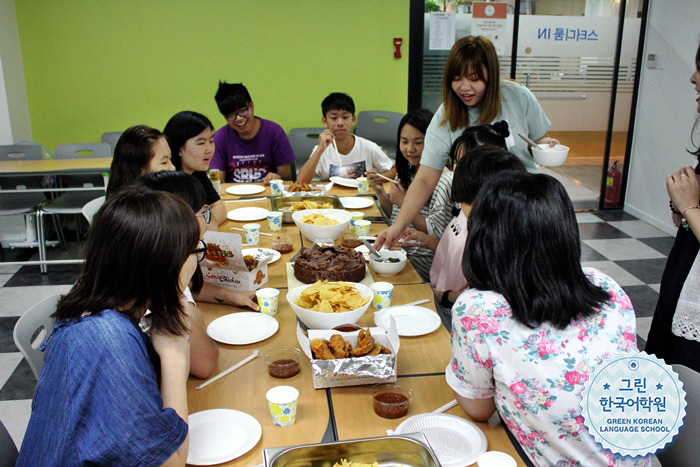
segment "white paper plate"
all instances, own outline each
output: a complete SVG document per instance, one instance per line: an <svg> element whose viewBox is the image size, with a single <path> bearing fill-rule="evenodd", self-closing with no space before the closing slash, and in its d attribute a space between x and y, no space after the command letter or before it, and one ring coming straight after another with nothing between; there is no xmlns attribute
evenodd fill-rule
<svg viewBox="0 0 700 467"><path fill-rule="evenodd" d="M443 467L460 467L475 463L480 455L487 450L487 441L483 432L473 423L457 416L446 414L435 414L429 413L409 417L398 426L396 430L397 434L420 432L424 433L437 456L440 463Z"/></svg>
<svg viewBox="0 0 700 467"><path fill-rule="evenodd" d="M281 258L281 254L277 251L272 249L264 248L250 248L246 249L243 249L242 252L243 255L251 255L257 258L259 258L265 255L272 255L272 257L268 263L269 264L273 263Z"/></svg>
<svg viewBox="0 0 700 467"><path fill-rule="evenodd" d="M357 182L355 179L336 176L332 176L334 177L330 177L330 180L334 182L334 184L335 184L346 187L353 188L357 188Z"/></svg>
<svg viewBox="0 0 700 467"><path fill-rule="evenodd" d="M279 323L275 318L261 313L253 312L238 312L223 316L211 322L207 328L207 334L213 339L222 343L234 345L245 345L261 341L270 337L276 333L279 327Z"/></svg>
<svg viewBox="0 0 700 467"><path fill-rule="evenodd" d="M227 188L226 192L233 195L247 195L261 193L266 189L262 186L249 184L244 184L240 185L234 185Z"/></svg>
<svg viewBox="0 0 700 467"><path fill-rule="evenodd" d="M261 220L266 219L269 213L267 209L256 207L245 207L232 210L227 213L227 218L230 220L244 222L248 221Z"/></svg>
<svg viewBox="0 0 700 467"><path fill-rule="evenodd" d="M432 332L439 328L441 321L439 315L435 312L422 306L393 306L375 314L375 324L380 327L388 331L389 327L389 315L393 316L395 320L398 334L400 336L418 336L427 334Z"/></svg>
<svg viewBox="0 0 700 467"><path fill-rule="evenodd" d="M340 197L339 199L345 209L360 209L372 206L375 204L373 198L364 196L366 197Z"/></svg>
<svg viewBox="0 0 700 467"><path fill-rule="evenodd" d="M262 430L260 423L250 415L236 410L226 409L212 409L189 414L189 423L190 442L187 464L196 465L213 465L229 461L241 456L252 449L261 438Z"/></svg>

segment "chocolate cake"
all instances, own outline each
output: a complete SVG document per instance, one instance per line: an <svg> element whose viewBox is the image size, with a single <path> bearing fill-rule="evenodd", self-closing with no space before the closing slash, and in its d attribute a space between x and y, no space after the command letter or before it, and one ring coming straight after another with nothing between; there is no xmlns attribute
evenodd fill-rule
<svg viewBox="0 0 700 467"><path fill-rule="evenodd" d="M360 282L365 276L366 269L364 256L360 252L342 247L320 247L316 244L311 248L303 248L294 263L294 276L303 283L310 284L318 280Z"/></svg>

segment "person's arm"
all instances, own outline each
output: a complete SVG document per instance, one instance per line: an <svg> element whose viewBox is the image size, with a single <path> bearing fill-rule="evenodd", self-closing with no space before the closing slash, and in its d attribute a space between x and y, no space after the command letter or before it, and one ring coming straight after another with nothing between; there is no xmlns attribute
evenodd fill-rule
<svg viewBox="0 0 700 467"><path fill-rule="evenodd" d="M485 399L471 399L460 396L457 392L454 392L455 398L462 409L475 421L481 422L489 419L496 410L496 406L493 397Z"/></svg>
<svg viewBox="0 0 700 467"><path fill-rule="evenodd" d="M319 135L319 142L313 153L299 171L297 175L297 184L309 183L312 180L316 173L316 169L323 154L334 138L332 133L328 128Z"/></svg>
<svg viewBox="0 0 700 467"><path fill-rule="evenodd" d="M402 208L406 194L406 193L402 185L392 184L390 189L389 198L393 204L397 205L400 208ZM415 228L423 232L427 233L426 224L426 220L423 215L419 212L413 219L411 223Z"/></svg>
<svg viewBox="0 0 700 467"><path fill-rule="evenodd" d="M255 291L234 291L205 282L202 287L201 291L195 295L195 299L205 302L223 304L242 308L247 307L257 311L259 308L256 302L252 301L255 296Z"/></svg>
<svg viewBox="0 0 700 467"><path fill-rule="evenodd" d="M422 231L414 229L408 229L402 237L405 242L419 242L419 244L414 246L423 246L428 248L433 251L436 251L438 245L440 240L438 238L428 234Z"/></svg>
<svg viewBox="0 0 700 467"><path fill-rule="evenodd" d="M676 210L680 212L682 217L685 218L688 226L692 231L696 238L700 238L700 208L696 208L700 203L700 183L699 178L692 167L688 166L680 169L680 170L669 175L666 179L667 191Z"/></svg>
<svg viewBox="0 0 700 467"><path fill-rule="evenodd" d="M190 321L190 333L191 337L190 348L190 374L196 378L203 379L210 377L213 373L216 367L218 361L219 349L215 342L207 335L201 311L192 302L188 302L185 310L189 317Z"/></svg>
<svg viewBox="0 0 700 467"><path fill-rule="evenodd" d="M394 247L396 242L401 234L425 205L436 186L442 172L433 168L421 165L415 177L411 183L405 197L405 201L393 225L383 231L378 235L374 245L377 250L385 245L389 248Z"/></svg>
<svg viewBox="0 0 700 467"><path fill-rule="evenodd" d="M546 132L545 135L534 141L538 144L547 144L550 146L554 146L561 143L558 140L549 136Z"/></svg>
<svg viewBox="0 0 700 467"><path fill-rule="evenodd" d="M393 209L393 204L388 195L384 189L384 184L385 180L377 175L377 170L374 168L367 170L368 183L375 193L379 202L381 208L388 217L390 216Z"/></svg>
<svg viewBox="0 0 700 467"><path fill-rule="evenodd" d="M219 200L210 205L212 213L212 219L209 226L207 226L208 230L218 230L218 226L220 226L227 218L227 211L223 201Z"/></svg>

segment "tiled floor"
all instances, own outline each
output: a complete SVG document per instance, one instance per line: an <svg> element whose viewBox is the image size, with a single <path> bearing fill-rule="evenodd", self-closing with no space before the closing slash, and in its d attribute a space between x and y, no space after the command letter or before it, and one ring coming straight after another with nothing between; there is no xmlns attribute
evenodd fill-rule
<svg viewBox="0 0 700 467"><path fill-rule="evenodd" d="M643 349L658 295L658 282L674 238L622 211L607 211L598 213L577 213L582 240L582 260L584 265L598 268L616 280L629 295L637 313L638 345ZM38 267L9 267L0 265L0 418L19 446L24 435L30 412L31 399L36 381L29 367L15 348L12 336L12 330L17 319L26 309L48 295L67 292L76 277L77 268L73 266L53 266L45 276L39 273ZM10 251L6 256L18 254Z"/></svg>

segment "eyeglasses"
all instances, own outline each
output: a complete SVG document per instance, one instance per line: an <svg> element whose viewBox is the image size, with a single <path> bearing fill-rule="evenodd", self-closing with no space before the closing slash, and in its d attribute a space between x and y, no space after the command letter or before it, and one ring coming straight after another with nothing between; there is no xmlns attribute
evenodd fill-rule
<svg viewBox="0 0 700 467"><path fill-rule="evenodd" d="M196 249L191 252L191 254L196 254L197 262L200 262L205 258L207 250L207 245L204 241L200 239L198 244L199 248Z"/></svg>
<svg viewBox="0 0 700 467"><path fill-rule="evenodd" d="M197 213L196 216L202 216L204 219L206 224L209 224L211 220L212 213L211 209L209 205L206 205L202 208L204 209L202 213Z"/></svg>
<svg viewBox="0 0 700 467"><path fill-rule="evenodd" d="M233 112L229 114L225 117L227 121L232 122L236 120L239 117L243 118L248 116L250 109L250 103L243 108L237 111Z"/></svg>

